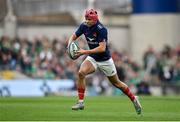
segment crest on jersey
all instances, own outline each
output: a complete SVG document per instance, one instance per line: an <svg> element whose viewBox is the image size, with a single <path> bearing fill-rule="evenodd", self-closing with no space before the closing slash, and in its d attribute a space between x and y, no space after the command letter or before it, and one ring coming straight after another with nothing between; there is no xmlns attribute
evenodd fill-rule
<svg viewBox="0 0 180 122"><path fill-rule="evenodd" d="M93 36L96 37L98 35L95 33L93 33Z"/></svg>

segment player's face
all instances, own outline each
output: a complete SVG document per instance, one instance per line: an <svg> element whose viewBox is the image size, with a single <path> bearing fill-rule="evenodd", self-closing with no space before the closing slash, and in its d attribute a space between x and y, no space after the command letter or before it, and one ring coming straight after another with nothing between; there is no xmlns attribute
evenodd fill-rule
<svg viewBox="0 0 180 122"><path fill-rule="evenodd" d="M86 23L88 27L90 27L95 24L94 20L87 18L86 17L85 23Z"/></svg>

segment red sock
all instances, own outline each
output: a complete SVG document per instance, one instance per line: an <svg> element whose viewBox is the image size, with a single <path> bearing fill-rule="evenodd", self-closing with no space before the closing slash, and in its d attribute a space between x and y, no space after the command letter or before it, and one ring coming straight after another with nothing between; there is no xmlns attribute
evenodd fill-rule
<svg viewBox="0 0 180 122"><path fill-rule="evenodd" d="M81 88L78 88L78 94L79 100L84 100L84 97L85 89Z"/></svg>
<svg viewBox="0 0 180 122"><path fill-rule="evenodd" d="M132 102L135 98L134 94L132 93L128 87L124 89L122 89L125 95L126 94L131 100Z"/></svg>

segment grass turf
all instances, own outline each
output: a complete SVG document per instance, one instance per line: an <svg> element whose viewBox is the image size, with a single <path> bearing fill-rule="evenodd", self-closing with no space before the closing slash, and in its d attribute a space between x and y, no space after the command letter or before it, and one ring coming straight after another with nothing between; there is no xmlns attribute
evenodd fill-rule
<svg viewBox="0 0 180 122"><path fill-rule="evenodd" d="M143 108L143 114L139 116L135 112L133 105L127 97L122 97L116 96L112 97L99 96L95 97L86 97L85 104L85 110L73 111L72 112L71 107L74 103L76 99L75 97L14 97L4 98L0 97L0 121L4 120L9 121L13 120L18 121L39 121L37 120L46 121L67 121L65 120L72 121L100 121L98 120L107 121L117 121L121 120L122 121L126 120L130 121L134 120L135 121L139 121L139 120L143 121L150 120L148 121L169 120L180 120L180 97L149 97L141 96L140 98Z"/></svg>

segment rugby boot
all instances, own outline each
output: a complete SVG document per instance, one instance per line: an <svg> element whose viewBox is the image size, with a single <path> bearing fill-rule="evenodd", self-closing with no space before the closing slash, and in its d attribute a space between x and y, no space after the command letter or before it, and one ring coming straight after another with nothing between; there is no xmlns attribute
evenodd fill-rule
<svg viewBox="0 0 180 122"><path fill-rule="evenodd" d="M84 103L82 102L78 102L78 103L73 106L72 105L72 110L83 110L84 108Z"/></svg>
<svg viewBox="0 0 180 122"><path fill-rule="evenodd" d="M142 109L138 96L135 96L135 100L134 98L133 102L136 112L138 115L142 113Z"/></svg>

